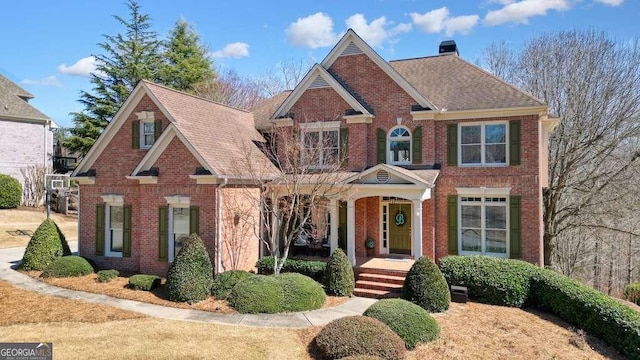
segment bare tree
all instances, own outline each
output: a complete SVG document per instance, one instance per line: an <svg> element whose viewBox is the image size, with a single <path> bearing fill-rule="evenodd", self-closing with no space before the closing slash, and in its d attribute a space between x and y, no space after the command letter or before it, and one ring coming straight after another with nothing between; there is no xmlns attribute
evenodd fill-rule
<svg viewBox="0 0 640 360"><path fill-rule="evenodd" d="M42 165L31 165L31 166L20 168L20 171L24 180L23 199L24 206L33 207L37 207L42 205L45 197L45 174L51 173L51 169L49 167Z"/></svg>
<svg viewBox="0 0 640 360"><path fill-rule="evenodd" d="M218 69L218 77L198 84L194 85L194 94L198 96L218 102L230 106L242 109L249 109L265 98L261 91L259 84L249 78L244 78L238 75L235 70L229 68L225 69Z"/></svg>
<svg viewBox="0 0 640 360"><path fill-rule="evenodd" d="M255 81L258 85L262 94L267 97L271 97L276 95L285 90L292 90L302 79L312 66L312 62L310 58L302 58L298 59L290 58L279 63L273 68L263 73L256 78Z"/></svg>

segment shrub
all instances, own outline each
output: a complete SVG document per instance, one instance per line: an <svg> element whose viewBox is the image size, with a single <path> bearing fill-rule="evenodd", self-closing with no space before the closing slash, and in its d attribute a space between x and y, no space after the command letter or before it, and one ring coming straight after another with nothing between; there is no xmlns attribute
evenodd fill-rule
<svg viewBox="0 0 640 360"><path fill-rule="evenodd" d="M315 261L291 258L287 258L282 268L282 273L291 272L298 273L310 277L316 281L321 282L323 281L324 271L327 264L321 261ZM256 264L256 268L258 269L258 274L262 274L266 275L273 274L274 259L273 256L266 256L261 258L260 258Z"/></svg>
<svg viewBox="0 0 640 360"><path fill-rule="evenodd" d="M16 208L20 205L22 197L22 186L18 180L8 175L0 174L0 209Z"/></svg>
<svg viewBox="0 0 640 360"><path fill-rule="evenodd" d="M116 270L110 269L112 270L102 270L97 272L97 281L102 283L103 282L108 282L118 277L120 273Z"/></svg>
<svg viewBox="0 0 640 360"><path fill-rule="evenodd" d="M629 284L625 287L623 295L625 299L636 304L636 305L640 305L640 283L631 283L633 284Z"/></svg>
<svg viewBox="0 0 640 360"><path fill-rule="evenodd" d="M385 359L403 359L406 353L405 346L403 340L386 325L380 321L369 317L361 316L349 316L332 321L323 328L314 339L314 344L322 359L339 359L350 356L359 356L368 355L375 356Z"/></svg>
<svg viewBox="0 0 640 360"><path fill-rule="evenodd" d="M93 273L93 269L89 263L83 258L79 256L65 256L56 259L44 269L41 275L44 278L52 277L56 278L69 277L75 277L87 275Z"/></svg>
<svg viewBox="0 0 640 360"><path fill-rule="evenodd" d="M434 318L429 315L429 313L419 306L405 300L399 299L383 299L373 304L365 311L363 315L377 319L389 326L394 332L402 338L407 348L412 349L420 342L428 342L434 340L439 336L440 328Z"/></svg>
<svg viewBox="0 0 640 360"><path fill-rule="evenodd" d="M522 307L528 298L530 289L530 278L539 269L532 264L517 260L496 258L485 256L448 256L440 259L440 268L448 284L468 287L469 297L480 302L491 304Z"/></svg>
<svg viewBox="0 0 640 360"><path fill-rule="evenodd" d="M64 236L60 237L61 233L54 221L50 219L46 219L38 227L31 238L25 250L21 265L22 270L31 270L42 271L57 258L64 256L71 255L69 248Z"/></svg>
<svg viewBox="0 0 640 360"><path fill-rule="evenodd" d="M341 358L340 360L383 360L381 357L372 355L355 355L353 356L349 356Z"/></svg>
<svg viewBox="0 0 640 360"><path fill-rule="evenodd" d="M204 300L210 294L213 282L213 269L207 249L199 236L193 233L190 237L183 242L183 247L176 256L168 271L166 286L169 300L179 302L187 302L194 303Z"/></svg>
<svg viewBox="0 0 640 360"><path fill-rule="evenodd" d="M282 312L292 312L318 309L322 307L326 299L325 293L321 285L309 277L296 273L287 273L276 276L282 289L284 302L282 305Z"/></svg>
<svg viewBox="0 0 640 360"><path fill-rule="evenodd" d="M622 304L602 293L565 276L546 269L539 269L532 277L529 303L533 306L558 316L564 320L600 338L623 353L631 359L640 359L640 313Z"/></svg>
<svg viewBox="0 0 640 360"><path fill-rule="evenodd" d="M352 265L342 250L338 248L333 253L329 261L326 266L324 274L324 279L325 289L328 294L339 296L351 296L355 287L355 279Z"/></svg>
<svg viewBox="0 0 640 360"><path fill-rule="evenodd" d="M211 292L214 297L218 299L226 299L230 294L232 289L236 284L245 279L255 275L249 272L240 270L231 270L219 274L214 278L212 287Z"/></svg>
<svg viewBox="0 0 640 360"><path fill-rule="evenodd" d="M442 312L449 308L451 298L449 288L445 279L437 266L427 257L422 257L413 264L406 277L402 290L401 297L420 306L429 312Z"/></svg>
<svg viewBox="0 0 640 360"><path fill-rule="evenodd" d="M282 305L284 301L284 295L279 281L273 276L258 275L250 277L239 283L232 289L228 299L229 305L241 313L277 313L282 311Z"/></svg>
<svg viewBox="0 0 640 360"><path fill-rule="evenodd" d="M137 274L129 277L129 288L136 290L150 291L155 289L159 286L161 282L161 278L157 276L153 275L141 274Z"/></svg>

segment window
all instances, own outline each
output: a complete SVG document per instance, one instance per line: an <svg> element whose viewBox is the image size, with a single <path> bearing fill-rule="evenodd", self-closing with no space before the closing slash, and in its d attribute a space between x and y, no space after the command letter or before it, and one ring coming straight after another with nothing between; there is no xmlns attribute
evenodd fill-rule
<svg viewBox="0 0 640 360"><path fill-rule="evenodd" d="M155 141L155 123L152 119L151 121L140 121L140 148L145 149L151 148Z"/></svg>
<svg viewBox="0 0 640 360"><path fill-rule="evenodd" d="M507 197L460 197L459 221L460 241L459 249L461 254L468 255L481 254L502 257L508 257L508 240Z"/></svg>
<svg viewBox="0 0 640 360"><path fill-rule="evenodd" d="M124 232L124 206L107 205L106 228L106 241L105 243L106 247L105 252L107 256L118 257L122 255Z"/></svg>
<svg viewBox="0 0 640 360"><path fill-rule="evenodd" d="M302 133L303 139L303 164L313 167L325 167L333 164L337 164L339 160L339 129L331 130L321 130L305 131Z"/></svg>
<svg viewBox="0 0 640 360"><path fill-rule="evenodd" d="M169 261L172 262L182 247L184 240L189 237L190 225L190 211L189 207L171 207L169 213L169 223L170 227L169 234Z"/></svg>
<svg viewBox="0 0 640 360"><path fill-rule="evenodd" d="M404 127L397 127L390 129L388 137L388 156L387 163L392 164L411 164L411 135L408 129Z"/></svg>
<svg viewBox="0 0 640 360"><path fill-rule="evenodd" d="M507 165L507 123L489 123L487 124L461 124L459 133L460 139L460 164L465 165Z"/></svg>

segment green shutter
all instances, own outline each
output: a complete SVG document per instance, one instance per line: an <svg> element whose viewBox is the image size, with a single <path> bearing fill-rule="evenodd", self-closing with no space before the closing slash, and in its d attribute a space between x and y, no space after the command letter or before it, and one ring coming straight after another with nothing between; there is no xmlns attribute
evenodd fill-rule
<svg viewBox="0 0 640 360"><path fill-rule="evenodd" d="M340 139L340 149L339 147L340 153L340 160L342 166L347 165L348 161L348 143L349 129L347 128L341 128L339 133Z"/></svg>
<svg viewBox="0 0 640 360"><path fill-rule="evenodd" d="M457 195L448 195L447 198L448 236L448 251L449 255L458 255L458 199Z"/></svg>
<svg viewBox="0 0 640 360"><path fill-rule="evenodd" d="M377 162L378 164L382 163L386 163L386 133L383 129L379 128L377 130Z"/></svg>
<svg viewBox="0 0 640 360"><path fill-rule="evenodd" d="M154 140L157 140L160 136L162 132L162 121L160 120L155 120L154 125Z"/></svg>
<svg viewBox="0 0 640 360"><path fill-rule="evenodd" d="M510 210L510 222L509 230L510 248L510 258L521 258L521 196L509 196Z"/></svg>
<svg viewBox="0 0 640 360"><path fill-rule="evenodd" d="M190 231L189 229L190 234L198 234L199 236L199 207L197 206L191 206L190 209L190 219L189 217L190 223Z"/></svg>
<svg viewBox="0 0 640 360"><path fill-rule="evenodd" d="M140 147L140 132L139 134L140 128L140 122L139 120L136 120L132 121L132 148L137 149L141 148Z"/></svg>
<svg viewBox="0 0 640 360"><path fill-rule="evenodd" d="M122 257L131 257L131 231L132 231L131 227L132 209L131 205L124 205L123 208L123 242Z"/></svg>
<svg viewBox="0 0 640 360"><path fill-rule="evenodd" d="M520 149L521 127L521 122L518 120L513 120L509 122L509 153L510 157L509 161L510 165L520 165Z"/></svg>
<svg viewBox="0 0 640 360"><path fill-rule="evenodd" d="M159 261L168 261L168 207L164 206L165 207L159 207L158 228L158 255Z"/></svg>
<svg viewBox="0 0 640 360"><path fill-rule="evenodd" d="M105 242L105 204L96 204L96 221L95 228L96 232L95 237L95 254L98 256L104 256Z"/></svg>
<svg viewBox="0 0 640 360"><path fill-rule="evenodd" d="M416 127L413 132L412 137L412 164L422 164L422 127Z"/></svg>
<svg viewBox="0 0 640 360"><path fill-rule="evenodd" d="M457 166L458 161L457 148L458 147L457 140L458 140L457 135L457 128L458 128L457 124L449 124L447 127L447 165L452 166Z"/></svg>

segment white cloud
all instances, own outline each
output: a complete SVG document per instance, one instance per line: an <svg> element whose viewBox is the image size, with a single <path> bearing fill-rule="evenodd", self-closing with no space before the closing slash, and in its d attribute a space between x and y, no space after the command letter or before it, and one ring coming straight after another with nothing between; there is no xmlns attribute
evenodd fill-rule
<svg viewBox="0 0 640 360"><path fill-rule="evenodd" d="M58 72L74 76L88 77L92 73L96 72L96 59L92 56L82 58L72 65L68 66L66 64L62 64L57 68Z"/></svg>
<svg viewBox="0 0 640 360"><path fill-rule="evenodd" d="M212 58L241 58L249 56L249 45L245 43L241 42L237 42L228 44L221 50L210 53L209 56Z"/></svg>
<svg viewBox="0 0 640 360"><path fill-rule="evenodd" d="M607 5L613 6L617 6L621 5L624 1L625 0L595 0L593 1L598 2Z"/></svg>
<svg viewBox="0 0 640 360"><path fill-rule="evenodd" d="M447 7L443 7L423 14L415 13L410 13L410 16L414 24L427 33L439 33L444 31L447 36L451 36L457 33L464 34L468 34L477 24L480 19L478 15L470 15L451 17Z"/></svg>
<svg viewBox="0 0 640 360"><path fill-rule="evenodd" d="M568 9L570 6L568 0L522 0L522 1L511 3L498 10L489 11L485 17L484 21L487 25L492 26L507 23L528 23L528 18L535 16L541 16L546 15L549 10L554 10L559 11ZM604 0L607 1L617 1L615 0Z"/></svg>
<svg viewBox="0 0 640 360"><path fill-rule="evenodd" d="M304 46L314 48L324 47L333 45L337 40L337 35L333 29L333 20L325 13L320 12L303 18L298 18L296 22L291 23L285 31L286 38L289 43L295 46Z"/></svg>
<svg viewBox="0 0 640 360"><path fill-rule="evenodd" d="M53 75L40 79L25 79L21 81L21 84L26 85L48 86L61 87L62 87L62 85L54 75Z"/></svg>
<svg viewBox="0 0 640 360"><path fill-rule="evenodd" d="M393 24L386 21L386 17L382 16L368 23L363 14L356 13L345 20L347 27L352 29L370 45L373 47L379 47L386 41L392 41L394 36L400 33L411 31L411 24L403 23L396 25L395 27L389 28Z"/></svg>

